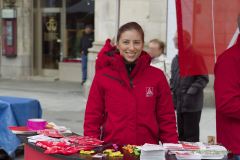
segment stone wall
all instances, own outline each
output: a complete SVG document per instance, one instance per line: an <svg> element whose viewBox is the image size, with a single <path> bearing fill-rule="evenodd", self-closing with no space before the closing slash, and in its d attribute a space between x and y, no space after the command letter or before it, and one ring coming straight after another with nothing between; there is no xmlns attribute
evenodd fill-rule
<svg viewBox="0 0 240 160"><path fill-rule="evenodd" d="M17 57L13 57L9 58L2 55L1 60L1 75L3 78L20 79L24 79L28 78L32 71L32 62L33 64L32 55L32 48L33 44L32 39L32 10L31 12L32 6L32 1L26 0L19 0L17 1L16 1L17 21Z"/></svg>

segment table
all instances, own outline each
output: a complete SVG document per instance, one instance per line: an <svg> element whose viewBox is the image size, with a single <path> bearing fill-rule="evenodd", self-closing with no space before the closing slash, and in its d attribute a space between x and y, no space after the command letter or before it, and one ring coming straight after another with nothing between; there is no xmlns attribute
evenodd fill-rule
<svg viewBox="0 0 240 160"><path fill-rule="evenodd" d="M38 159L45 160L95 160L97 159L93 159L90 155L82 155L78 153L77 153L70 155L52 154L46 154L44 153L45 149L42 148L37 146L33 143L31 143L24 141L26 142L24 146L24 160L40 160ZM133 158L132 156L128 155L124 155L125 158L111 159L105 159L108 160L139 160L139 158ZM165 160L177 160L175 156L175 155L166 154ZM26 140L27 135L26 135L21 139L25 140L24 139ZM220 160L227 160L227 157L224 158Z"/></svg>
<svg viewBox="0 0 240 160"><path fill-rule="evenodd" d="M26 143L24 147L24 160L40 160L38 159L45 160L95 160L90 156L92 155L82 155L78 153L70 155L52 154L44 154L44 149L41 148L32 143ZM136 157L135 159L131 158L132 159L127 158L123 159L124 158L119 158L115 160L139 160L139 158L137 159ZM176 160L176 158L174 157L172 158L166 158L166 160ZM113 160L111 159L106 159L109 160Z"/></svg>
<svg viewBox="0 0 240 160"><path fill-rule="evenodd" d="M45 149L42 148L37 146L33 143L31 143L24 141L27 139L27 135L23 135L21 139L25 142L24 149L24 160L40 160L38 159L45 160L97 160L90 155L85 155L77 153L69 155L55 154L46 154L44 153ZM122 158L118 157L103 159L106 160L139 160L139 156L138 158L130 156L131 155L124 155L125 158ZM176 157L173 155L166 155L166 160L176 160ZM97 147L95 150L99 150ZM101 151L103 148L100 149ZM106 146L108 146L107 144Z"/></svg>
<svg viewBox="0 0 240 160"><path fill-rule="evenodd" d="M44 149L41 148L32 143L26 143L24 147L24 160L40 160L38 159L45 160L96 160L89 155L82 155L78 153L72 155L68 155L52 154L44 154ZM166 154L165 160L177 160L175 156L176 155L170 155ZM126 156L128 157L124 159L122 158L115 159L118 160L139 160L139 158L129 158L129 156ZM220 160L227 160L227 158L224 158ZM112 159L105 159L108 160L115 160L114 158Z"/></svg>
<svg viewBox="0 0 240 160"><path fill-rule="evenodd" d="M84 160L84 159L79 157L79 154L75 154L66 156L65 155L57 154L44 154L44 149L43 149L39 147L34 144L30 143L26 143L24 146L24 160Z"/></svg>
<svg viewBox="0 0 240 160"><path fill-rule="evenodd" d="M35 146L35 144L30 143L26 143L24 147L24 160L40 160L38 159L45 160L95 160L90 156L86 155L81 156L81 155L77 153L72 155L64 156L66 155L54 154L44 154L44 149L41 148L37 146ZM177 160L175 156L173 155L168 155L167 153L165 160ZM140 160L138 159L131 159L128 158L124 159L120 159L123 160ZM223 158L222 160L227 160L227 158ZM108 159L106 160L110 160L112 159ZM121 158L117 159L118 160Z"/></svg>
<svg viewBox="0 0 240 160"><path fill-rule="evenodd" d="M4 150L8 155L12 156L17 148L21 143L17 136L11 132L8 128L8 126L26 126L27 120L31 118L41 118L42 114L42 110L39 101L35 99L25 98L14 97L4 96L0 96L0 148Z"/></svg>

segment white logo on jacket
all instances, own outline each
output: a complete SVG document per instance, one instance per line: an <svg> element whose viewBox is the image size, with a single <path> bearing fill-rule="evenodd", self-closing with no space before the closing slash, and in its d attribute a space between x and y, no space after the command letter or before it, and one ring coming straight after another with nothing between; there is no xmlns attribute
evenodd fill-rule
<svg viewBox="0 0 240 160"><path fill-rule="evenodd" d="M152 97L154 95L153 88L154 87L146 87L146 97Z"/></svg>

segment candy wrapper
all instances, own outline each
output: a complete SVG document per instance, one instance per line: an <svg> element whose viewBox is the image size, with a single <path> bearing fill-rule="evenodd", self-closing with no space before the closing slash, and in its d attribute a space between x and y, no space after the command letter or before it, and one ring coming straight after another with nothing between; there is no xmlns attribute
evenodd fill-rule
<svg viewBox="0 0 240 160"><path fill-rule="evenodd" d="M54 129L44 129L46 130L41 130L36 133L43 135L50 137L57 138L62 138L63 136L58 130Z"/></svg>
<svg viewBox="0 0 240 160"><path fill-rule="evenodd" d="M80 151L81 150L88 151L86 150L91 150L96 147L101 145L104 142L95 138L80 136L78 136L74 135L76 136L65 137L58 140L60 141L38 141L36 144L36 145L45 149L47 150L43 153L50 154L56 154L56 153L60 154L64 154L66 155L76 153ZM49 136L51 135L52 136L58 137L56 132L45 132L50 130L44 130L40 132L43 134L45 134Z"/></svg>
<svg viewBox="0 0 240 160"><path fill-rule="evenodd" d="M90 150L101 145L102 145L103 141L99 140L98 139L85 136L79 136L75 135L73 136L65 137L64 140L66 140L74 144L83 150Z"/></svg>
<svg viewBox="0 0 240 160"><path fill-rule="evenodd" d="M36 146L38 146L42 148L47 149L53 147L61 147L59 148L63 147L66 147L70 145L66 142L61 142L63 141L59 142L47 141L38 141L37 143L36 141Z"/></svg>
<svg viewBox="0 0 240 160"><path fill-rule="evenodd" d="M69 143L65 142L58 142L44 141L40 141L36 143L36 145L47 150L44 151L44 153L49 154L62 154L67 155L77 153L79 150L79 148L74 146L71 146Z"/></svg>

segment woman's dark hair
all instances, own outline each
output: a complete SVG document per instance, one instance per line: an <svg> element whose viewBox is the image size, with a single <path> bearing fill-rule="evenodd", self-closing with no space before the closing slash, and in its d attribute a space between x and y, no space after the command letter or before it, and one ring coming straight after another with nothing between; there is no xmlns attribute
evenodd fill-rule
<svg viewBox="0 0 240 160"><path fill-rule="evenodd" d="M131 30L135 30L141 34L142 40L144 43L144 32L142 28L138 23L134 22L131 22L127 23L121 26L118 31L117 38L117 42L119 42L119 40L123 32Z"/></svg>
<svg viewBox="0 0 240 160"><path fill-rule="evenodd" d="M239 30L240 32L240 12L238 15L237 22Z"/></svg>

